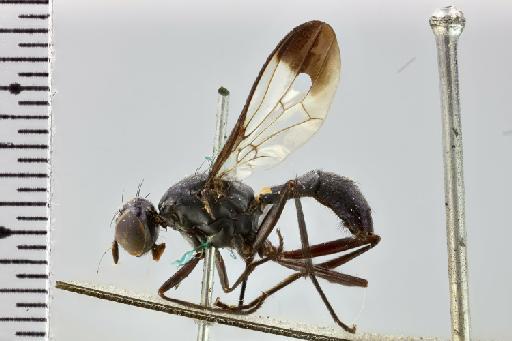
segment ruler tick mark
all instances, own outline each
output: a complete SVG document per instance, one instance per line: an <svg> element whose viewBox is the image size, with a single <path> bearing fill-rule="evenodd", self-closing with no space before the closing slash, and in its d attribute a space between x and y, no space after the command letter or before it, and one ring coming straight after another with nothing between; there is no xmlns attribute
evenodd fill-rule
<svg viewBox="0 0 512 341"><path fill-rule="evenodd" d="M49 58L47 57L0 57L0 62L33 62L31 63L39 62L43 62L47 63L49 62Z"/></svg>
<svg viewBox="0 0 512 341"><path fill-rule="evenodd" d="M48 219L47 217L41 216L19 216L18 215L17 220L26 221L47 221Z"/></svg>
<svg viewBox="0 0 512 341"><path fill-rule="evenodd" d="M40 265L44 265L48 264L47 260L42 260L24 259L0 259L0 264L8 265L15 264L27 264Z"/></svg>
<svg viewBox="0 0 512 341"><path fill-rule="evenodd" d="M46 336L46 332L32 331L17 331L15 335L18 336L22 336L37 337L39 336L44 337Z"/></svg>
<svg viewBox="0 0 512 341"><path fill-rule="evenodd" d="M50 90L48 86L23 86L18 83L13 83L7 86L0 86L0 91L8 91L12 94L18 95L19 94L23 91L48 91Z"/></svg>
<svg viewBox="0 0 512 341"><path fill-rule="evenodd" d="M19 129L18 132L20 134L48 134L49 132L49 130L47 129Z"/></svg>
<svg viewBox="0 0 512 341"><path fill-rule="evenodd" d="M14 207L31 206L46 206L47 204L47 202L39 201L28 201L24 202L20 201L15 201L17 202L0 202L0 206L10 206Z"/></svg>
<svg viewBox="0 0 512 341"><path fill-rule="evenodd" d="M18 43L18 46L22 48L48 48L48 43Z"/></svg>
<svg viewBox="0 0 512 341"><path fill-rule="evenodd" d="M18 83L14 83L7 86L2 86L1 85L0 90L7 90L13 94L17 94L21 93L22 89L20 84Z"/></svg>
<svg viewBox="0 0 512 341"><path fill-rule="evenodd" d="M45 163L49 162L49 160L45 158L18 158L18 162L23 163Z"/></svg>
<svg viewBox="0 0 512 341"><path fill-rule="evenodd" d="M16 190L19 192L46 192L47 190L46 188L42 187L37 187L33 188L27 187L21 187Z"/></svg>
<svg viewBox="0 0 512 341"><path fill-rule="evenodd" d="M46 235L48 231L44 230L14 230L7 228L3 226L0 226L0 239L1 239L14 235Z"/></svg>
<svg viewBox="0 0 512 341"><path fill-rule="evenodd" d="M24 4L22 5L31 4L49 4L49 0L0 0L0 4Z"/></svg>
<svg viewBox="0 0 512 341"><path fill-rule="evenodd" d="M27 288L0 288L0 293L37 293L46 294L48 293L47 289Z"/></svg>
<svg viewBox="0 0 512 341"><path fill-rule="evenodd" d="M47 308L47 304L45 303L29 303L19 302L21 303L16 303L16 307L20 307L37 308Z"/></svg>
<svg viewBox="0 0 512 341"><path fill-rule="evenodd" d="M0 119L24 119L28 120L35 119L47 119L50 117L47 115L10 115L0 114Z"/></svg>
<svg viewBox="0 0 512 341"><path fill-rule="evenodd" d="M0 173L0 178L4 177L9 178L44 178L48 177L48 174L44 173Z"/></svg>
<svg viewBox="0 0 512 341"><path fill-rule="evenodd" d="M27 245L23 244L25 245L19 245L16 247L20 250L46 250L46 245Z"/></svg>
<svg viewBox="0 0 512 341"><path fill-rule="evenodd" d="M33 34L44 33L44 34L48 33L48 29L46 28L0 28L0 33L5 33L24 34Z"/></svg>
<svg viewBox="0 0 512 341"><path fill-rule="evenodd" d="M47 319L43 317L0 317L0 322L47 322Z"/></svg>
<svg viewBox="0 0 512 341"><path fill-rule="evenodd" d="M0 149L47 149L49 145L43 144L16 144L9 142L5 143L0 143Z"/></svg>
<svg viewBox="0 0 512 341"><path fill-rule="evenodd" d="M49 102L48 101L30 100L27 100L23 101L18 101L18 105L23 106L49 106Z"/></svg>
<svg viewBox="0 0 512 341"><path fill-rule="evenodd" d="M49 18L50 14L20 14L18 17L18 18L23 19L45 19Z"/></svg>
<svg viewBox="0 0 512 341"><path fill-rule="evenodd" d="M14 230L7 228L3 226L0 226L0 239L1 239L14 235L46 235L48 231L44 230Z"/></svg>
<svg viewBox="0 0 512 341"><path fill-rule="evenodd" d="M46 274L17 274L16 277L22 279L47 279L48 277L48 275Z"/></svg>
<svg viewBox="0 0 512 341"><path fill-rule="evenodd" d="M17 76L22 77L47 77L50 75L46 72L21 72L17 74L19 75Z"/></svg>

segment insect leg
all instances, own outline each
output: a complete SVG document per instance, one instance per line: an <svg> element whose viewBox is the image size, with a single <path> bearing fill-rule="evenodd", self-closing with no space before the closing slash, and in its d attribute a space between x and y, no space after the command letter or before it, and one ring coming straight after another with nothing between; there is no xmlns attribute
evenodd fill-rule
<svg viewBox="0 0 512 341"><path fill-rule="evenodd" d="M219 279L224 292L228 293L230 291L227 291L229 287L229 281L224 261L222 256L218 249L215 249L215 262L218 274Z"/></svg>
<svg viewBox="0 0 512 341"><path fill-rule="evenodd" d="M275 260L279 264L298 272L287 277L282 281L273 287L267 290L250 302L241 306L236 306L228 305L222 302L217 298L215 305L229 312L241 314L248 314L252 313L261 307L266 298L300 278L304 276L304 272L306 272L304 260L300 259L294 259L280 258ZM313 264L313 270L316 275L332 283L347 286L351 286L366 287L368 282L364 279L330 270L329 269L336 267L348 262L375 246L371 244L325 262L317 264ZM315 250L314 246L328 244L329 242L311 246L310 250ZM325 255L333 253L329 252ZM286 252L281 253L286 255Z"/></svg>
<svg viewBox="0 0 512 341"><path fill-rule="evenodd" d="M279 245L276 249L268 240L267 243L268 243L270 248L273 252L272 254L266 257L259 261L261 265L262 263L267 261L271 259L274 260L281 254L283 250L284 244L283 238L279 228L276 229L276 230L279 240ZM245 292L246 290L247 282L249 273L245 279L243 280L241 289L239 297L239 302L238 306L240 307L244 305ZM258 261L256 262L251 262L254 263L258 263ZM246 262L246 266L247 268L247 264Z"/></svg>
<svg viewBox="0 0 512 341"><path fill-rule="evenodd" d="M344 264L353 259L364 253L374 247L375 247L376 244L371 244L361 248L353 251L347 254L340 256L329 261L326 261L318 264L317 266L322 267L328 269L332 269Z"/></svg>
<svg viewBox="0 0 512 341"><path fill-rule="evenodd" d="M229 281L225 265L223 258L218 250L219 249L215 249L216 254L215 258L216 264L216 266L221 284L222 287L225 293L229 292L230 288L229 285ZM243 305L244 296L247 283L247 279L246 277L243 281L239 298L239 305ZM246 268L247 270L247 265Z"/></svg>
<svg viewBox="0 0 512 341"><path fill-rule="evenodd" d="M332 283L339 284L346 286L350 286L367 287L367 280L335 271L331 270L330 269L348 262L358 256L367 251L372 247L368 246L351 252L349 254L343 255L332 260L322 263L312 265L316 276L327 280ZM277 263L292 270L294 270L302 273L306 271L304 262L303 260L287 259L279 259Z"/></svg>
<svg viewBox="0 0 512 341"><path fill-rule="evenodd" d="M158 261L159 261L166 247L166 244L164 243L160 243L162 244L154 244L151 250L152 252L152 254L153 260Z"/></svg>
<svg viewBox="0 0 512 341"><path fill-rule="evenodd" d="M259 309L266 299L266 298L287 286L303 276L303 273L295 273L290 275L280 282L274 286L267 290L263 292L251 302L247 304L234 306L228 305L222 302L218 298L214 305L225 310L229 312L233 312L239 314L250 314Z"/></svg>
<svg viewBox="0 0 512 341"><path fill-rule="evenodd" d="M266 246L271 252L262 258L254 262L252 257L247 260L245 270L239 276L233 285L234 286L230 286L225 265L223 258L218 250L216 250L216 265L222 288L225 293L230 293L241 284L242 285L239 298L239 306L243 305L246 287L248 278L255 268L265 263L270 260L276 260L278 256L282 253L283 247L283 238L279 229L276 229L279 240L279 246L275 247L268 241L265 242Z"/></svg>
<svg viewBox="0 0 512 341"><path fill-rule="evenodd" d="M245 269L232 286L230 286L224 261L220 253L217 250L216 257L216 265L220 280L222 288L225 293L230 293L246 280L256 267L270 260L270 258L266 257L261 259L257 261L251 262L246 263L246 267Z"/></svg>
<svg viewBox="0 0 512 341"><path fill-rule="evenodd" d="M217 299L214 305L228 312L240 314L251 314L261 307L265 300L271 295L304 276L304 270L299 268L300 266L304 267L303 262L299 261L294 262L300 263L293 266L286 266L299 272L290 275L274 286L264 292L250 302L241 306L233 305L229 305L220 301L220 298ZM366 287L368 282L364 279L336 272L314 265L313 268L316 275L329 281L335 284L340 284L346 286L353 286Z"/></svg>
<svg viewBox="0 0 512 341"><path fill-rule="evenodd" d="M177 287L181 282L184 279L189 275L196 266L200 260L204 258L204 253L197 253L194 257L180 268L177 272L166 281L162 285L158 290L158 294L165 299L169 298L165 296L165 292L174 287Z"/></svg>
<svg viewBox="0 0 512 341"><path fill-rule="evenodd" d="M267 239L267 238L275 227L280 217L286 203L291 197L291 192L294 191L295 185L295 181L288 181L285 185L281 186L276 194L275 201L267 214L264 218L259 228L254 242L251 248L251 252L252 256L259 251L262 246Z"/></svg>
<svg viewBox="0 0 512 341"><path fill-rule="evenodd" d="M268 257L262 259L255 262L250 262L246 263L246 267L244 271L235 282L235 284L231 287L228 280L226 268L222 257L220 253L216 249L216 266L218 271L221 284L223 291L226 293L232 292L233 290L241 284L241 289L239 297L239 301L238 305L241 306L243 305L247 283L248 277L256 267L270 260ZM217 298L217 301L220 302L220 298Z"/></svg>
<svg viewBox="0 0 512 341"><path fill-rule="evenodd" d="M366 252L377 245L380 239L377 235L370 235L370 244L330 260L317 264L313 264L313 268L317 276L327 280L332 283L339 284L346 286L352 286L367 287L367 281L364 279L339 272L330 270L346 263ZM305 263L294 250L292 254L294 256L289 258L282 256L276 260L277 263L290 269L301 272L305 272ZM311 246L309 249L315 251L315 246L321 246L330 244L336 247L336 243L329 242ZM327 255L332 254L331 250L324 250L322 254L317 253L312 255L312 257ZM340 252L345 251L345 249L339 250L337 251ZM288 252L282 252L284 256Z"/></svg>
<svg viewBox="0 0 512 341"><path fill-rule="evenodd" d="M328 300L325 294L321 288L315 275L315 271L313 271L313 267L310 254L308 236L304 216L300 199L296 198L295 203L300 234L303 251L303 255L305 259L305 265L306 273L309 277L313 283L323 302L330 314L334 321L347 332L354 333L356 328L354 324L351 328L341 321L338 317L332 306Z"/></svg>
<svg viewBox="0 0 512 341"><path fill-rule="evenodd" d="M246 304L235 306L237 305L230 305L223 303L218 297L214 305L229 312L241 314L249 314L254 312L262 306L266 298L300 278L304 276L304 270L299 268L300 266L304 267L303 261L302 264L293 266L286 266L297 271L299 271L287 277L283 280L273 287L267 290L250 302ZM316 275L329 281L335 284L340 284L346 286L353 286L366 287L368 282L364 279L336 272L314 265L313 268Z"/></svg>
<svg viewBox="0 0 512 341"><path fill-rule="evenodd" d="M237 306L225 304L218 298L214 305L229 312L241 314L248 314L252 313L261 307L266 298L302 277L308 272L304 259L287 259L278 257L275 261L282 265L298 272L289 276L274 286L264 292L249 303ZM310 272L333 283L348 286L354 286L367 287L367 280L352 276L329 270L327 266L333 265L336 260L336 267L349 261L365 252L373 246L367 244L367 246L353 251L349 253L336 258L334 260L316 265L312 265ZM329 243L318 244L311 247L305 247L306 254L317 246L327 244L339 248L339 244L344 242L336 243L327 242ZM325 255L335 253L332 251L325 253ZM285 252L279 253L277 255L285 254ZM346 251L343 249L336 252ZM310 257L305 258L311 261ZM306 239L306 246L308 244Z"/></svg>
<svg viewBox="0 0 512 341"><path fill-rule="evenodd" d="M118 243L115 239L112 244L112 253L113 259L115 264L117 264L119 260L119 248Z"/></svg>
<svg viewBox="0 0 512 341"><path fill-rule="evenodd" d="M239 301L238 305L241 306L243 306L244 302L245 294L247 283L247 279L245 279L242 283L239 297Z"/></svg>
<svg viewBox="0 0 512 341"><path fill-rule="evenodd" d="M312 258L316 257L329 255L353 249L369 244L373 247L379 243L380 239L379 235L370 234L363 237L355 238L356 237L351 237L339 239L310 246L309 249L310 255ZM295 249L297 250L283 251L281 254L282 258L291 259L299 259L303 258L303 249Z"/></svg>

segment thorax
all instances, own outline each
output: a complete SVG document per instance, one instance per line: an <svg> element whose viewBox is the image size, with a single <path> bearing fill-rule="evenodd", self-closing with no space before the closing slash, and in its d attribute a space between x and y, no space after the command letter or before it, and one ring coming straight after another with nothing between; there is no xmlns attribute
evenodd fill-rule
<svg viewBox="0 0 512 341"><path fill-rule="evenodd" d="M168 225L178 231L195 246L207 240L217 247L232 247L237 248L246 243L251 243L257 229L258 221L261 212L254 199L254 193L251 187L239 181L216 180L215 188L204 190L204 185L206 178L206 174L195 174L184 179L169 188L161 199L158 207L160 216L165 219Z"/></svg>

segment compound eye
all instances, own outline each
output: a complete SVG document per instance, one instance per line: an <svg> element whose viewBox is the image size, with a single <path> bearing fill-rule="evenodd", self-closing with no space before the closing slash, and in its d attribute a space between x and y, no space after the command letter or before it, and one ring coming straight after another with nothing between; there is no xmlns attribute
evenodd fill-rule
<svg viewBox="0 0 512 341"><path fill-rule="evenodd" d="M152 238L146 222L142 221L132 210L126 210L120 214L116 221L115 240L130 254L134 256L141 256L152 248Z"/></svg>

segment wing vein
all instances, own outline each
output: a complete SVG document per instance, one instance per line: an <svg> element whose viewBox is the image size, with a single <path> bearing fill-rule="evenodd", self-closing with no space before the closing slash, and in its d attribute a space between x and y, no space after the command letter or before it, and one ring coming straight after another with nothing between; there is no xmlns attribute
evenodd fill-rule
<svg viewBox="0 0 512 341"><path fill-rule="evenodd" d="M294 76L293 80L283 93L276 104L272 109L258 124L248 135L246 132L246 136L249 136L257 129L262 125L268 115L272 113L280 102L282 101L283 97L287 94L297 78L297 76L302 72L300 72L308 55L309 55L309 50L303 57L300 64L297 68L298 72ZM254 111L254 113L246 124L247 127L250 122L256 115L261 106L265 99L260 102L258 109ZM314 46L315 43L319 38L321 31L321 29L317 31L314 39L310 46ZM273 71L272 80L278 67L282 60L280 58L276 67ZM270 87L271 81L267 85L265 92L264 98L265 98L267 94ZM284 111L277 117L279 118L284 112ZM310 88L307 93L305 97L309 94ZM288 45L285 51L289 49ZM330 49L332 42L329 48ZM318 77L318 73L317 76L315 79Z"/></svg>
<svg viewBox="0 0 512 341"><path fill-rule="evenodd" d="M270 135L263 140L257 144L250 144L253 148L253 150L257 150L257 148L255 148L272 139L278 135L285 131L309 122L315 120L323 120L319 118L310 118L312 119L305 120L286 127ZM243 160L252 150L250 150L239 160Z"/></svg>
<svg viewBox="0 0 512 341"><path fill-rule="evenodd" d="M265 92L258 106L251 115L249 119L246 123L245 125L248 126L252 120L256 115L256 114L259 110L260 109L262 104L265 100L269 89L278 67L281 62L281 60L279 60L276 65L273 71L269 81L267 85L266 84Z"/></svg>
<svg viewBox="0 0 512 341"><path fill-rule="evenodd" d="M231 175L240 180L253 172L255 168L272 166L281 161L312 137L321 126L325 119L339 80L340 61L335 33L328 24L317 21L312 21L296 27L280 41L268 58L260 71L251 89L245 105L226 144L211 168L205 186L210 188L215 178L223 178ZM308 88L302 86L301 76L309 75Z"/></svg>

